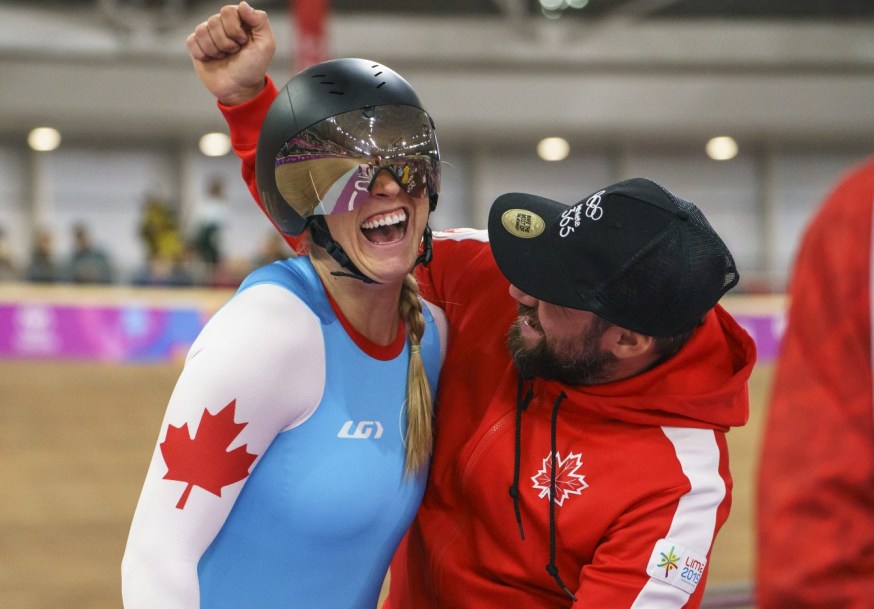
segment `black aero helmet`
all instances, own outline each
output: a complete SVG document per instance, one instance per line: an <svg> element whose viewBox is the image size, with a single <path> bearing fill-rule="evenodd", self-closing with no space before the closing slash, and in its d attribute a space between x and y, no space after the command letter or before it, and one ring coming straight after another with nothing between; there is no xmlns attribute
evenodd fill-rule
<svg viewBox="0 0 874 609"><path fill-rule="evenodd" d="M428 195L432 211L436 205L440 182L439 151L433 122L409 83L394 71L376 62L357 58L345 58L323 62L301 71L286 84L272 104L261 128L256 154L256 176L259 193L266 210L279 229L287 235L300 235L313 217L351 210L359 196L366 195L376 175L386 169L410 196Z"/></svg>

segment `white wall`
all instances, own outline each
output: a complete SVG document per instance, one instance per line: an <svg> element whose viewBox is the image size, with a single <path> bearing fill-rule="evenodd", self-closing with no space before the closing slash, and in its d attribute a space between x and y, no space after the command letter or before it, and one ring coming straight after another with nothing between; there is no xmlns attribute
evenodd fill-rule
<svg viewBox="0 0 874 609"><path fill-rule="evenodd" d="M432 225L484 227L489 205L498 194L512 190L533 192L571 203L609 182L635 175L647 175L700 206L731 247L747 278L780 284L785 277L806 219L843 170L874 150L874 24L821 21L611 19L594 21L493 18L454 19L411 12L400 15L335 15L330 26L330 55L368 57L399 70L414 86L438 124L445 163L441 201ZM201 134L225 127L214 101L195 77L183 42L194 26L217 9L204 2L166 29L143 28L133 37L113 27L99 11L58 4L50 10L24 2L0 4L0 223L8 224L15 254L25 255L33 222L47 215L59 236L59 248L66 249L69 224L83 218L126 270L142 262L142 249L134 234L139 205L150 188L167 189L185 215L193 213L213 172L228 176L228 206L224 245L229 257L245 260L254 254L270 227L250 202L233 158L207 159L194 150ZM295 26L282 10L271 16L278 51L270 71L280 86L288 79ZM60 128L65 139L60 151L39 157L23 150L27 130L44 123ZM533 156L536 140L552 134L576 140L570 161L549 165ZM743 150L736 160L718 164L704 159L699 150L709 136L735 135Z"/></svg>
<svg viewBox="0 0 874 609"><path fill-rule="evenodd" d="M245 264L254 258L262 242L273 230L268 221L257 209L240 175L239 160L233 155L211 159L191 150L178 150L168 147L125 149L114 147L62 147L51 153L31 153L23 147L0 143L0 224L6 231L17 266L23 269L28 259L35 227L46 227L54 236L56 259L63 264L72 249L71 228L80 221L88 226L95 244L109 252L123 281L128 279L145 263L145 249L138 231L143 205L150 196L156 196L168 202L178 213L186 233L193 229L188 220L204 197L209 180L217 175L224 179L227 197L222 246L229 259Z"/></svg>
<svg viewBox="0 0 874 609"><path fill-rule="evenodd" d="M713 162L694 150L627 149L607 152L591 150L573 153L567 161L552 164L538 159L533 151L515 147L493 147L474 144L469 148L445 148L441 197L431 225L436 229L462 226L485 228L489 205L500 193L517 191L533 193L570 204L612 182L634 176L649 177L678 195L697 204L733 251L743 277L741 288L757 290L765 283L782 290L800 235L811 215L842 173L867 156L857 149L793 150L746 153L729 162ZM62 260L70 253L70 227L80 220L90 226L96 242L108 249L126 279L144 263L144 250L138 234L141 207L147 195L153 192L178 205L182 219L190 219L205 195L207 182L216 174L225 180L227 199L222 245L228 259L243 265L253 260L272 228L255 205L240 176L237 157L208 158L193 150L156 147L138 149L69 147L38 156L13 143L0 141L0 225L5 227L20 266L26 262L32 225L41 213L56 236L57 252Z"/></svg>
<svg viewBox="0 0 874 609"><path fill-rule="evenodd" d="M769 243L774 256L777 269L782 270L791 268L799 242L799 238L814 211L833 188L842 175L854 165L865 159L872 152L838 151L826 154L811 152L793 152L776 155L773 164L773 178L775 186L773 196L774 213L776 221L776 229Z"/></svg>
<svg viewBox="0 0 874 609"><path fill-rule="evenodd" d="M129 272L143 264L144 252L138 231L141 209L147 196L154 195L172 201L176 200L178 191L178 171L173 158L160 149L61 149L41 156L47 161L39 178L50 185L45 224L55 233L58 253L64 258L71 248L71 228L80 221L89 227L94 242L110 252L120 271Z"/></svg>
<svg viewBox="0 0 874 609"><path fill-rule="evenodd" d="M29 247L29 227L30 207L25 192L25 186L27 181L25 160L20 154L24 151L12 145L0 142L0 225L5 231L7 241L13 256L17 261L25 261Z"/></svg>
<svg viewBox="0 0 874 609"><path fill-rule="evenodd" d="M756 159L753 155L738 157L730 161L714 162L699 152L659 152L653 153L631 152L624 163L623 172L626 176L638 176L647 177L659 183L679 197L694 203L699 207L729 247L741 269L761 269L765 264L765 252L768 246L762 224L762 211L760 207Z"/></svg>

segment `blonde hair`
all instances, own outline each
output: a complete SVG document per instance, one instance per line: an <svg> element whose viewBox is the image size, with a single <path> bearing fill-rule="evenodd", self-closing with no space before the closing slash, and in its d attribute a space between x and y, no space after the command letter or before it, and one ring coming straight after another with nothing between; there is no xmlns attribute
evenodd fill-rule
<svg viewBox="0 0 874 609"><path fill-rule="evenodd" d="M407 375L407 387L406 412L407 424L405 434L405 474L414 475L422 471L428 463L433 447L433 421L432 392L420 350L420 343L425 330L425 320L419 295L418 283L411 271L404 279L399 300L399 315L404 321L410 345L410 351ZM302 236L310 256L314 253L311 247L313 241L311 233L308 229Z"/></svg>
<svg viewBox="0 0 874 609"><path fill-rule="evenodd" d="M420 349L420 343L425 330L425 319L422 312L422 304L418 296L419 292L416 278L410 273L405 277L399 303L399 312L405 323L410 344L410 355L407 374L407 394L406 407L407 425L405 438L406 454L405 472L409 475L413 475L423 470L429 461L433 446L433 421L432 394Z"/></svg>

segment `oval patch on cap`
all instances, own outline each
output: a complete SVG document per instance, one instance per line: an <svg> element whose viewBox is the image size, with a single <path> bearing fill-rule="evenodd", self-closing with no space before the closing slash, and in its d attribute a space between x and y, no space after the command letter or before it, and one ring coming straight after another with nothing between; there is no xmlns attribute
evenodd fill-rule
<svg viewBox="0 0 874 609"><path fill-rule="evenodd" d="M545 228L545 222L540 216L527 210L519 209L511 209L504 212L501 217L501 221L504 228L511 234L517 237L524 238L533 238L542 234Z"/></svg>

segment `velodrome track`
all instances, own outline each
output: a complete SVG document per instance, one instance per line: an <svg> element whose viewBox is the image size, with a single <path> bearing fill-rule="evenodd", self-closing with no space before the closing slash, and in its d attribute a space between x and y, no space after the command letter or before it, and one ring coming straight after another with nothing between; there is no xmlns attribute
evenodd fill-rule
<svg viewBox="0 0 874 609"><path fill-rule="evenodd" d="M181 367L183 351L159 361L130 362L6 357L0 360L0 489L0 606L18 609L120 609L120 564L128 528L166 404ZM751 585L754 563L753 513L754 483L760 437L773 366L769 361L760 361L751 381L751 417L748 425L729 433L735 486L733 511L715 546L710 565L708 605L712 607L750 607L743 601ZM230 292L177 292L118 289L74 291L70 288L35 288L28 286L3 287L0 304L55 301L66 305L101 306L133 300L158 307L195 306L209 314L229 296ZM780 316L783 300L734 298L724 303L732 311Z"/></svg>

